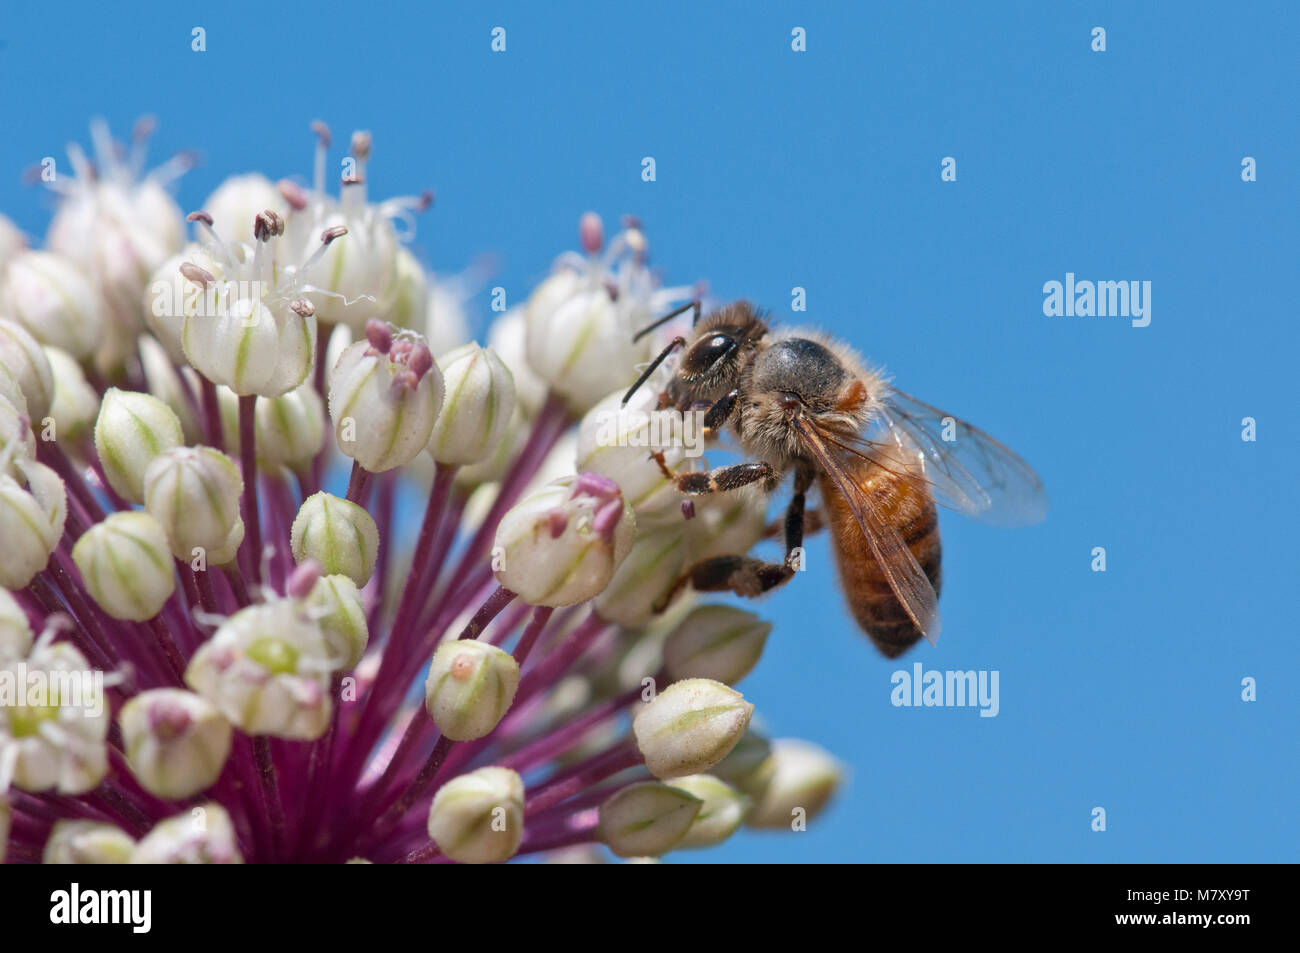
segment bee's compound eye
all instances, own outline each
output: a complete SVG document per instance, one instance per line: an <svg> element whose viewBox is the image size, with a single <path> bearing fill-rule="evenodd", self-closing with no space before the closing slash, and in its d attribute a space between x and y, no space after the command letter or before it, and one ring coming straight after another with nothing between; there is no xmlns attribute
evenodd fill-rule
<svg viewBox="0 0 1300 953"><path fill-rule="evenodd" d="M708 338L701 340L696 346L694 355L701 369L706 369L728 356L735 346L733 339L726 334L716 334Z"/></svg>
<svg viewBox="0 0 1300 953"><path fill-rule="evenodd" d="M726 332L716 331L695 342L683 358L680 370L684 375L694 378L715 373L720 370L723 364L736 352L738 345L736 338Z"/></svg>

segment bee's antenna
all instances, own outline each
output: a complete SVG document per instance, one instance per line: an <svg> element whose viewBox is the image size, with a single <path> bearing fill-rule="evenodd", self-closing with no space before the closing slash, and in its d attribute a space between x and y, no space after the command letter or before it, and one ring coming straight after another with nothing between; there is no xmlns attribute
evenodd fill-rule
<svg viewBox="0 0 1300 953"><path fill-rule="evenodd" d="M624 396L621 402L621 406L625 406L638 389L648 380L662 363L676 348L685 346L686 342L683 337L679 336L672 340L648 366ZM685 308L675 313L680 314Z"/></svg>
<svg viewBox="0 0 1300 953"><path fill-rule="evenodd" d="M701 302L698 298L659 318L636 333L633 338L634 343L656 328L689 310L694 310L693 321L693 326L699 322L701 315Z"/></svg>

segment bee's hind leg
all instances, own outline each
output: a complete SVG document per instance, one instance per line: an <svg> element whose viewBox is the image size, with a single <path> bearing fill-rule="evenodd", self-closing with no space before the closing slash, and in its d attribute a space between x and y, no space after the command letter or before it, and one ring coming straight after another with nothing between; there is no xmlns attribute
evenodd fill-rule
<svg viewBox="0 0 1300 953"><path fill-rule="evenodd" d="M746 598L754 598L784 583L794 574L794 570L784 563L773 563L743 555L722 555L703 560L694 564L679 578L671 590L661 597L654 607L656 611L662 611L688 583L698 591L729 591Z"/></svg>

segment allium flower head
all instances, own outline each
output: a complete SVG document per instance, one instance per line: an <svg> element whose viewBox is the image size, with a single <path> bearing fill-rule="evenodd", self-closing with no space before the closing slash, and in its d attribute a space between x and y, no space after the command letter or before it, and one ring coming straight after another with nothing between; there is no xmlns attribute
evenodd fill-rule
<svg viewBox="0 0 1300 953"><path fill-rule="evenodd" d="M184 247L185 219L161 186L188 160L143 175L144 127L127 155L96 125L97 165L77 152L47 247L33 249L0 217L0 444L0 846L7 861L65 863L494 863L532 855L591 861L720 844L742 825L778 826L794 807L815 816L835 790L842 772L820 749L766 742L749 729L755 703L730 687L758 664L771 627L745 609L697 602L686 570L707 555L742 555L767 535L767 498L759 492L720 493L685 507L672 476L705 466L703 441L659 429L657 398L668 365L623 409L621 395L673 327L634 340L633 333L700 289L664 286L650 266L645 230L633 219L608 239L599 216L580 218L579 245L527 299L470 344L463 313L488 260L456 278L437 278L403 240L431 198L368 201L369 134L352 136L338 199L325 192L330 132L321 124L312 187L250 173L227 179L189 220L195 239Z"/></svg>

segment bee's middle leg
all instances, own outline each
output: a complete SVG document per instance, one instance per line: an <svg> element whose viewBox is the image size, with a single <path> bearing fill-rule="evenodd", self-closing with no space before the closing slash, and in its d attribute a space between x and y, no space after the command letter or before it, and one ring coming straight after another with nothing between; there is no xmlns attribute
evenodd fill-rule
<svg viewBox="0 0 1300 953"><path fill-rule="evenodd" d="M796 472L794 494L787 508L785 519L786 557L780 564L742 555L722 555L699 561L688 568L668 593L660 599L655 609L661 610L668 605L680 590L688 583L698 591L728 591L746 598L757 597L787 582L799 568L804 530L806 492L811 481L811 475L802 469Z"/></svg>

